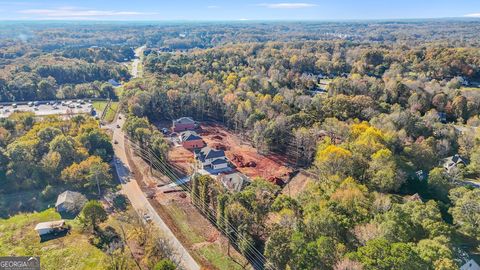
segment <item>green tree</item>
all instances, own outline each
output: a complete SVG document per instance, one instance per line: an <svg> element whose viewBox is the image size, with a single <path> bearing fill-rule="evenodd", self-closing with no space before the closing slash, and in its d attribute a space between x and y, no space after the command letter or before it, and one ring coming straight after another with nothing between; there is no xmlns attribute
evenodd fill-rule
<svg viewBox="0 0 480 270"><path fill-rule="evenodd" d="M401 185L405 182L405 175L398 167L392 152L387 149L381 149L372 155L368 170L367 172L369 176L368 182L367 183L370 188L383 192L395 191L399 189Z"/></svg>
<svg viewBox="0 0 480 270"><path fill-rule="evenodd" d="M83 208L80 214L80 221L87 227L91 227L95 233L98 229L98 225L103 222L107 220L108 216L105 210L102 205L99 201L92 200L88 202L87 202Z"/></svg>
<svg viewBox="0 0 480 270"><path fill-rule="evenodd" d="M480 189L476 189L470 190L464 187L461 187L450 190L450 199L453 205L448 211L452 214L454 223L458 226L460 231L466 234L476 238L480 240Z"/></svg>
<svg viewBox="0 0 480 270"><path fill-rule="evenodd" d="M446 202L448 201L448 194L450 190L455 186L452 179L450 177L446 172L444 168L434 168L429 172L428 179L428 184L430 191L434 197L443 201Z"/></svg>
<svg viewBox="0 0 480 270"><path fill-rule="evenodd" d="M156 270L176 270L177 268L177 267L171 260L167 259L163 259L155 265L153 269Z"/></svg>
<svg viewBox="0 0 480 270"><path fill-rule="evenodd" d="M289 229L279 226L275 226L272 230L268 239L265 246L265 256L275 269L279 269L281 270L285 269L290 260L292 253L290 247L290 238L292 233Z"/></svg>
<svg viewBox="0 0 480 270"><path fill-rule="evenodd" d="M382 238L378 238L367 242L365 246L359 248L356 252L346 255L351 259L359 261L363 266L365 270L407 270L428 269L426 264L410 245L405 243L390 243L386 240Z"/></svg>

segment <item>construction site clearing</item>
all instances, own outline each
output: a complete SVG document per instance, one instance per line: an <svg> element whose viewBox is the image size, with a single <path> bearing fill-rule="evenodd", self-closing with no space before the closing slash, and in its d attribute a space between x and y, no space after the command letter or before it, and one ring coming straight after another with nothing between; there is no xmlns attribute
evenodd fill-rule
<svg viewBox="0 0 480 270"><path fill-rule="evenodd" d="M202 138L208 146L215 149L224 150L226 156L235 168L237 170L251 179L259 177L279 185L283 185L289 181L292 173L292 169L287 164L285 157L275 154L262 155L249 143L230 131L222 125L209 123L201 123L196 131ZM173 167L187 175L193 174L194 154L177 143L173 143L174 146L170 148L168 155L169 162ZM173 134L173 140L179 135Z"/></svg>

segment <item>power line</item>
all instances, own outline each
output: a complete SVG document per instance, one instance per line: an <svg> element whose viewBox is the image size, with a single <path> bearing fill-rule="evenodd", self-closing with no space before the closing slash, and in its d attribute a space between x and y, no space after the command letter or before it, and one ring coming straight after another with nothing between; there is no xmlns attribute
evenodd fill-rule
<svg viewBox="0 0 480 270"><path fill-rule="evenodd" d="M176 173L170 169L168 164L167 164L150 149L146 150L136 143L127 138L130 144L136 146L137 149L141 151L141 156L145 159L150 160L151 164L155 164L154 167L173 179L177 181L180 179ZM238 230L226 219L224 221L227 226L227 229L229 229L235 233L237 239L245 241L249 247L249 250L254 253L251 255L255 256L256 260L264 263L269 262L260 251L253 246L253 244L240 234ZM193 199L192 202L201 211L212 224L216 224L216 220L211 217L210 214L217 216L216 210L210 209L211 213L206 213L202 206L195 202ZM189 186L183 185L186 190L199 201L202 201L198 195L194 194ZM223 228L217 227L228 237L229 233ZM154 159L154 162L151 160L153 155ZM267 263L265 267L270 267ZM172 184L176 182L171 181ZM246 253L245 256L249 257Z"/></svg>
<svg viewBox="0 0 480 270"><path fill-rule="evenodd" d="M178 180L179 177L156 155L152 153L156 158L155 168L165 173L170 175ZM254 253L256 260L260 260L262 262L266 262L266 259L250 242L246 241ZM213 218L209 216L209 213L206 213L203 209L202 205L198 205L193 199L192 202L199 210L205 214L207 219L214 224L216 224L216 222ZM228 225L228 229L230 229L237 234L236 237L241 240L246 240L246 238L241 236L237 229L236 229L225 219L226 225ZM142 152L141 157L149 160L150 156L147 157L148 153L146 150L142 149L140 145L134 143L134 142L130 141L130 143L136 145L141 152ZM194 195L194 199L195 198L201 201L200 196L196 195L191 192L191 188L187 186L184 186L190 193ZM218 228L228 236L228 232L220 227ZM211 210L215 216L217 215L216 211L211 209ZM159 161L162 165L158 164ZM167 169L167 172L163 171ZM249 256L246 253L245 256ZM164 168L159 168L159 166L162 167Z"/></svg>

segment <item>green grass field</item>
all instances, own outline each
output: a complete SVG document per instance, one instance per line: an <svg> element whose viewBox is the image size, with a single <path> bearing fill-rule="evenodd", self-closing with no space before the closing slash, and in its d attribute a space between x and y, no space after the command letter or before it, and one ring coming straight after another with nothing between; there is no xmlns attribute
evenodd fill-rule
<svg viewBox="0 0 480 270"><path fill-rule="evenodd" d="M114 119L117 111L119 107L119 102L111 102L111 105L106 113L105 118L104 120L107 122L112 122ZM99 116L100 116L108 102L106 101L94 101L93 104L93 106L97 112Z"/></svg>
<svg viewBox="0 0 480 270"><path fill-rule="evenodd" d="M61 219L60 215L51 208L42 212L25 214L19 214L7 219L0 219L0 256L39 256L41 261L42 269L49 270L64 269L68 270L72 269L105 269L103 263L108 256L97 248L89 243L87 234L82 233L76 221L67 221L67 224L73 225L69 235L52 240L40 243L40 238L34 230L35 225L40 222L56 220Z"/></svg>
<svg viewBox="0 0 480 270"><path fill-rule="evenodd" d="M197 254L202 257L214 266L219 269L228 269L239 270L243 269L240 265L234 262L231 258L226 255L226 250L223 250L219 244L215 243L208 243L208 239L206 239L202 233L203 228L197 228L190 226L189 221L189 217L179 208L173 204L169 204L166 208L177 226L180 230L183 235L185 235L188 240L193 246L197 246L195 250Z"/></svg>

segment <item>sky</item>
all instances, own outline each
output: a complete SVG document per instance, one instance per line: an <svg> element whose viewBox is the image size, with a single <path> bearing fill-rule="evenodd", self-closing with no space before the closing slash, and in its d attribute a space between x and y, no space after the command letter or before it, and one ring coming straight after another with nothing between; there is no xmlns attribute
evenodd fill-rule
<svg viewBox="0 0 480 270"><path fill-rule="evenodd" d="M39 0L0 0L0 20L102 20L125 21L172 21L206 21L267 20L360 20L383 19L407 19L461 17L473 17L480 18L480 0L302 0L298 1L246 0L133 0Z"/></svg>

